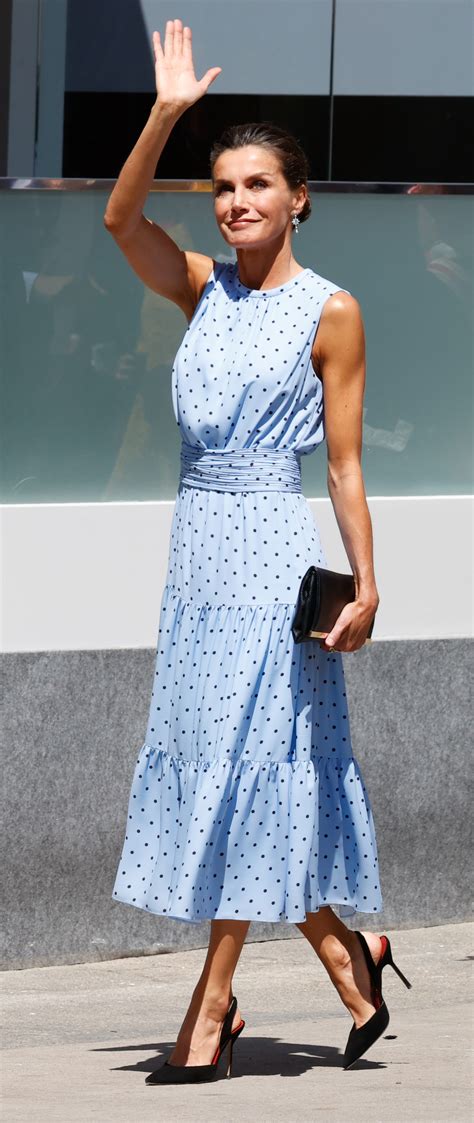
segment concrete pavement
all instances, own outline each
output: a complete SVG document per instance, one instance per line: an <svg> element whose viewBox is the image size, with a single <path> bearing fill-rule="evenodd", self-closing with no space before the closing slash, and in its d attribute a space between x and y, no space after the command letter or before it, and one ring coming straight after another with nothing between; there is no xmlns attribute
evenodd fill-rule
<svg viewBox="0 0 474 1123"><path fill-rule="evenodd" d="M353 1070L344 1071L340 1065L351 1021L317 956L303 937L245 944L234 979L234 988L246 1026L235 1047L232 1078L194 1086L147 1087L143 1079L172 1047L205 956L205 949L79 965L8 972L2 976L3 1053L2 1058L3 1120L8 1123L193 1123L205 1120L211 1123L313 1123L472 1123L471 1075L472 1021L470 1013L471 962L473 958L473 925L464 923L389 932L394 958L413 985L408 991L389 967L383 972L384 995L392 1017L388 1029Z"/></svg>

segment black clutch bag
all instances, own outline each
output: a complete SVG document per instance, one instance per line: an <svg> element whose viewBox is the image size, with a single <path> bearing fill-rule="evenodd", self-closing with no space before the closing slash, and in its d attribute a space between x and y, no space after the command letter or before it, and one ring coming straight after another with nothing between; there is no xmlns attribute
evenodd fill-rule
<svg viewBox="0 0 474 1123"><path fill-rule="evenodd" d="M355 582L353 574L340 573L316 566L310 566L303 578L299 590L296 609L292 625L292 632L295 643L300 643L308 639L323 638L329 633L345 605L355 600ZM375 614L364 643L370 642L375 620Z"/></svg>

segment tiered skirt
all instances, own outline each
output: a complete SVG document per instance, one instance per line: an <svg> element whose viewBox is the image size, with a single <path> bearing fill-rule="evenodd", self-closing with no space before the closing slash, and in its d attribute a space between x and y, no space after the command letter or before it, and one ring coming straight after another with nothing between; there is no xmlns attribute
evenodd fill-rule
<svg viewBox="0 0 474 1123"><path fill-rule="evenodd" d="M248 458L242 457L229 479L229 457L221 456L215 470L216 452L207 479L202 474L211 457L189 471L189 454L183 470L173 518L167 579L162 599L149 715L145 739L137 754L129 800L126 834L112 898L154 913L192 922L213 918L298 922L325 905L335 906L341 917L382 911L375 829L368 793L352 745L341 652L324 652L317 641L295 645L290 631L300 579L310 564L327 565L314 519L294 475L287 487L273 475L269 486L252 489ZM260 457L258 468L264 483L275 464Z"/></svg>

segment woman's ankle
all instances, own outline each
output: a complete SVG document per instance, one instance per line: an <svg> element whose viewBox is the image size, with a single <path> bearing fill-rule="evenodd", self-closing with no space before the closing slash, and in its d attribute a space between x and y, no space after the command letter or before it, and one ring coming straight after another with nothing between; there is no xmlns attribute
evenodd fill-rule
<svg viewBox="0 0 474 1123"><path fill-rule="evenodd" d="M214 1019L218 1021L222 1020L229 1008L232 997L232 987L218 990L205 987L199 987L199 983L193 993L190 1005L193 1009L202 1013L206 1016Z"/></svg>

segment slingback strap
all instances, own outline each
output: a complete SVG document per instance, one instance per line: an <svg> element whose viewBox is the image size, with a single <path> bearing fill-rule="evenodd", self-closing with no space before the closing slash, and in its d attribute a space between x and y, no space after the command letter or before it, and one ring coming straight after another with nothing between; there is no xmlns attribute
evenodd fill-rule
<svg viewBox="0 0 474 1123"><path fill-rule="evenodd" d="M214 1064L219 1054L223 1049L231 1036L231 1031L232 1023L237 1007L237 1000L235 994L232 999L221 1029L218 1045L212 1063Z"/></svg>
<svg viewBox="0 0 474 1123"><path fill-rule="evenodd" d="M378 990L380 986L379 976L379 972L370 952L369 947L365 938L361 932L355 931L362 948L370 976L375 988Z"/></svg>

